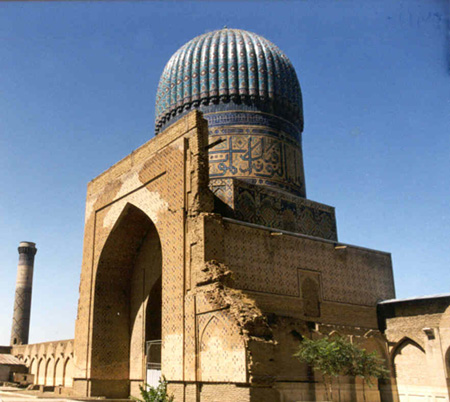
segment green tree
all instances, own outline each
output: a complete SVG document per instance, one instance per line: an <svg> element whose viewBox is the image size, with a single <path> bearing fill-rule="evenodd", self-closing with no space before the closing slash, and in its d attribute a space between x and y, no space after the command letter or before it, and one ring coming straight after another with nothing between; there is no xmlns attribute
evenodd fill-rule
<svg viewBox="0 0 450 402"><path fill-rule="evenodd" d="M167 392L167 382L163 376L159 381L159 385L156 387L149 386L147 383L144 387L140 385L139 387L142 399L132 397L133 400L141 402L173 402L173 396L169 396Z"/></svg>
<svg viewBox="0 0 450 402"><path fill-rule="evenodd" d="M305 338L301 341L298 351L293 355L301 361L308 364L316 371L320 371L323 377L325 392L328 400L333 401L333 379L341 375L357 376L363 378L363 387L366 383L370 385L373 378L384 378L388 375L388 371L384 367L384 361L377 357L376 352L369 353L365 350L358 347L345 338L337 336L332 338L326 337L312 340ZM364 397L365 399L365 389L363 389Z"/></svg>
<svg viewBox="0 0 450 402"><path fill-rule="evenodd" d="M389 372L385 367L385 361L379 357L376 351L369 353L364 349L362 349L352 344L352 356L351 363L345 370L344 374L352 376L363 378L363 394L364 400L366 400L365 389L366 384L372 387L372 379L376 378L379 379L384 379L389 377Z"/></svg>

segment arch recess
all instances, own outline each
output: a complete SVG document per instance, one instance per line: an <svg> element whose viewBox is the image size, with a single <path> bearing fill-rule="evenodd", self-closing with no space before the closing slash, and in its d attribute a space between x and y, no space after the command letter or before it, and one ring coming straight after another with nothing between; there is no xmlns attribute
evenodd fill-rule
<svg viewBox="0 0 450 402"><path fill-rule="evenodd" d="M425 350L416 342L409 338L406 337L400 341L392 351L392 361L393 373L396 379L400 399L402 399L402 395L407 395L411 393L414 388L420 394L422 393L421 389L424 389L429 386L429 376Z"/></svg>
<svg viewBox="0 0 450 402"><path fill-rule="evenodd" d="M406 336L402 338L395 344L390 353L392 364L395 356L398 352L405 344L409 343L415 346L419 349L424 353L426 353L424 349L418 342L411 338Z"/></svg>
<svg viewBox="0 0 450 402"><path fill-rule="evenodd" d="M69 357L65 360L64 364L63 377L63 386L66 387L72 387L73 381L73 359Z"/></svg>
<svg viewBox="0 0 450 402"><path fill-rule="evenodd" d="M30 365L30 373L34 375L35 376L34 381L35 384L37 381L37 362L36 358L32 358Z"/></svg>
<svg viewBox="0 0 450 402"><path fill-rule="evenodd" d="M101 251L95 275L92 328L91 377L97 380L92 389L92 395L107 395L112 386L121 389L125 398L136 389L139 393L138 385L144 382L146 373L145 361L146 321L148 317L146 306L152 289L162 275L162 255L160 238L155 225L148 215L134 205L126 204L107 238ZM161 324L159 319L159 336L161 336ZM160 301L157 309L161 309Z"/></svg>
<svg viewBox="0 0 450 402"><path fill-rule="evenodd" d="M301 294L303 299L304 307L304 312L305 316L317 317L320 316L320 290L319 283L315 280L308 276L302 281L301 288Z"/></svg>
<svg viewBox="0 0 450 402"><path fill-rule="evenodd" d="M54 385L57 386L63 386L64 380L64 366L62 358L61 357L56 360L55 364L54 375Z"/></svg>
<svg viewBox="0 0 450 402"><path fill-rule="evenodd" d="M201 333L199 341L200 357L199 362L200 370L199 374L202 381L207 381L211 380L228 382L232 381L237 382L246 382L246 351L244 342L240 335L238 330L228 321L227 317L218 317L218 315L213 315L206 323ZM220 354L216 353L220 350Z"/></svg>
<svg viewBox="0 0 450 402"><path fill-rule="evenodd" d="M36 384L40 385L44 385L45 383L45 376L46 362L44 358L40 358L38 364L37 371L37 375L35 381Z"/></svg>
<svg viewBox="0 0 450 402"><path fill-rule="evenodd" d="M49 358L46 363L45 376L45 378L44 385L53 386L54 384L54 360L51 358Z"/></svg>

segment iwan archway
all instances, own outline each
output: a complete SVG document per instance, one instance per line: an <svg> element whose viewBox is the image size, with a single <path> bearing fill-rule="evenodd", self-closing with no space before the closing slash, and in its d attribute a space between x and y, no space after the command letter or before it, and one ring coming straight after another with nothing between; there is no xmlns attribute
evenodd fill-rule
<svg viewBox="0 0 450 402"><path fill-rule="evenodd" d="M91 395L118 396L138 395L139 387L146 379L147 368L146 361L146 344L150 341L161 341L161 294L162 256L160 239L155 226L149 217L141 210L131 204L127 204L113 229L107 239L101 253L95 279L95 289L92 330L91 381Z"/></svg>

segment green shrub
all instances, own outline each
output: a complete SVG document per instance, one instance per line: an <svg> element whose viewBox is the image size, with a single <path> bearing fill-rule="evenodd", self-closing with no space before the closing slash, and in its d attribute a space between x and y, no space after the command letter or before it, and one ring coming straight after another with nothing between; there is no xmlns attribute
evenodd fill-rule
<svg viewBox="0 0 450 402"><path fill-rule="evenodd" d="M163 376L159 381L159 385L156 387L149 386L147 383L145 386L139 386L140 391L142 399L132 397L131 399L142 402L173 402L173 396L168 395L167 390L167 382Z"/></svg>
<svg viewBox="0 0 450 402"><path fill-rule="evenodd" d="M370 387L372 378L386 378L389 373L386 369L384 360L379 358L375 352L369 353L364 349L358 347L345 338L337 336L332 338L326 337L312 340L305 338L302 341L297 352L293 355L302 362L306 363L316 370L321 372L323 376L325 391L328 399L333 401L333 390L332 388L333 378L341 375L356 376L363 378L363 386L367 383ZM365 389L363 389L364 398L365 400Z"/></svg>

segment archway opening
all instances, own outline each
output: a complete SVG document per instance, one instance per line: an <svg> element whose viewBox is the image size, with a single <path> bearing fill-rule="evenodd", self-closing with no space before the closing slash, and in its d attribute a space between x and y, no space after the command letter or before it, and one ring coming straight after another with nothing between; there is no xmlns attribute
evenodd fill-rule
<svg viewBox="0 0 450 402"><path fill-rule="evenodd" d="M46 367L46 363L44 358L41 358L39 361L37 371L37 375L36 384L40 385L44 385L45 383L45 375L46 375L45 371Z"/></svg>
<svg viewBox="0 0 450 402"><path fill-rule="evenodd" d="M122 397L139 394L139 387L146 379L146 344L147 338L161 337L161 294L162 258L160 239L155 226L149 217L135 206L128 203L107 239L100 256L95 281L94 306L92 333L91 376L91 396Z"/></svg>
<svg viewBox="0 0 450 402"><path fill-rule="evenodd" d="M72 360L69 356L65 361L64 365L62 382L64 387L72 387L73 381L73 362Z"/></svg>
<svg viewBox="0 0 450 402"><path fill-rule="evenodd" d="M429 374L427 369L427 365L425 352L421 346L409 338L405 338L397 344L392 353L394 373L396 378L398 393L400 402L408 401L411 395L422 398L426 398L429 381Z"/></svg>
<svg viewBox="0 0 450 402"><path fill-rule="evenodd" d="M152 386L157 386L158 384L161 373L161 356L162 336L161 332L162 326L162 277L160 277L153 286L148 297L146 311L145 327L146 353L146 383Z"/></svg>
<svg viewBox="0 0 450 402"><path fill-rule="evenodd" d="M55 364L54 375L54 385L57 386L61 386L63 385L64 373L64 366L63 362L61 358L58 358Z"/></svg>
<svg viewBox="0 0 450 402"><path fill-rule="evenodd" d="M53 359L49 358L46 365L45 385L49 386L53 386L54 384L53 377L54 379L54 363Z"/></svg>
<svg viewBox="0 0 450 402"><path fill-rule="evenodd" d="M31 361L29 371L33 376L33 383L36 384L37 384L37 362L36 358L33 358Z"/></svg>

